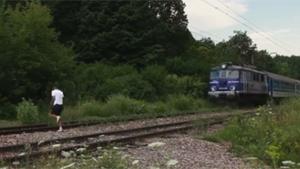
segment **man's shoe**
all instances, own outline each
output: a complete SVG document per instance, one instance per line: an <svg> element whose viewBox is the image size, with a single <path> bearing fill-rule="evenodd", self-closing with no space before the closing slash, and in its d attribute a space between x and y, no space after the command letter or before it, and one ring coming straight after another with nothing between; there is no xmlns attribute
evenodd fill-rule
<svg viewBox="0 0 300 169"><path fill-rule="evenodd" d="M57 132L62 132L63 130L63 128L61 126L58 131L57 129Z"/></svg>

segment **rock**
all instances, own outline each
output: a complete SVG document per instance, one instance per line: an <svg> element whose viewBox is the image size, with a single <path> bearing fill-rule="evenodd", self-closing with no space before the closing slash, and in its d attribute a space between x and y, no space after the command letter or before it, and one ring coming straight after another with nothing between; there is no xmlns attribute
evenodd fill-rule
<svg viewBox="0 0 300 169"><path fill-rule="evenodd" d="M119 150L119 148L117 147L113 147L114 150Z"/></svg>
<svg viewBox="0 0 300 169"><path fill-rule="evenodd" d="M134 160L132 163L132 165L135 165L139 163L139 160Z"/></svg>
<svg viewBox="0 0 300 169"><path fill-rule="evenodd" d="M66 151L62 151L61 154L64 158L70 158L72 154L71 153Z"/></svg>
<svg viewBox="0 0 300 169"><path fill-rule="evenodd" d="M282 161L282 164L285 165L295 165L296 163L292 161L288 160L284 161Z"/></svg>
<svg viewBox="0 0 300 169"><path fill-rule="evenodd" d="M161 168L157 167L150 166L149 169L159 169Z"/></svg>
<svg viewBox="0 0 300 169"><path fill-rule="evenodd" d="M280 166L280 169L289 169L291 167L285 166Z"/></svg>
<svg viewBox="0 0 300 169"><path fill-rule="evenodd" d="M81 153L82 153L86 151L86 148L79 148L75 151Z"/></svg>
<svg viewBox="0 0 300 169"><path fill-rule="evenodd" d="M167 167L173 166L179 163L178 162L177 160L172 159L168 161L166 165L169 166Z"/></svg>
<svg viewBox="0 0 300 169"><path fill-rule="evenodd" d="M258 158L256 157L248 157L243 159L250 161L254 160L258 160Z"/></svg>
<svg viewBox="0 0 300 169"><path fill-rule="evenodd" d="M0 169L8 169L8 167L4 166L6 167L1 167Z"/></svg>
<svg viewBox="0 0 300 169"><path fill-rule="evenodd" d="M97 151L101 151L102 149L102 147L97 147Z"/></svg>
<svg viewBox="0 0 300 169"><path fill-rule="evenodd" d="M16 166L20 165L20 162L18 161L14 161L12 164Z"/></svg>
<svg viewBox="0 0 300 169"><path fill-rule="evenodd" d="M61 147L61 144L56 144L52 145L53 148L57 148Z"/></svg>
<svg viewBox="0 0 300 169"><path fill-rule="evenodd" d="M66 169L74 166L75 164L76 163L72 163L68 165L60 168L61 169Z"/></svg>
<svg viewBox="0 0 300 169"><path fill-rule="evenodd" d="M148 143L148 147L160 147L165 145L165 143L161 142L154 142L149 144Z"/></svg>
<svg viewBox="0 0 300 169"><path fill-rule="evenodd" d="M23 152L19 154L17 155L19 156L25 156L26 154L27 153Z"/></svg>
<svg viewBox="0 0 300 169"><path fill-rule="evenodd" d="M127 154L124 155L120 158L123 159L123 160L129 158L127 157L131 157Z"/></svg>
<svg viewBox="0 0 300 169"><path fill-rule="evenodd" d="M98 160L94 157L92 157L92 161L93 159L96 163Z"/></svg>

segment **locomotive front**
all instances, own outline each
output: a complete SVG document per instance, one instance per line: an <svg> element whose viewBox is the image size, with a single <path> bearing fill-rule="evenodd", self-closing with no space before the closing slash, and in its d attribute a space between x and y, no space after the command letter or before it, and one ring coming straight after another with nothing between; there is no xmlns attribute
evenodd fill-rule
<svg viewBox="0 0 300 169"><path fill-rule="evenodd" d="M210 73L209 92L208 91L209 96L218 98L221 97L232 97L236 96L239 92L240 88L240 72L238 68L233 66L224 64L223 66L213 68Z"/></svg>

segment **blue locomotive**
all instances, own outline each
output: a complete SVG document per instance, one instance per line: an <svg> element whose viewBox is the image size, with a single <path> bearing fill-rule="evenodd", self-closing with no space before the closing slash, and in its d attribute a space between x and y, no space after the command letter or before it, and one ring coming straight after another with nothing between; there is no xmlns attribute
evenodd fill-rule
<svg viewBox="0 0 300 169"><path fill-rule="evenodd" d="M300 96L300 81L295 79L290 78L280 75L264 71L257 70L253 67L247 66L243 66L228 64L224 64L213 68L210 73L209 92L208 91L209 96L217 98L226 97L224 98L242 97L246 97L265 98L269 97L274 98L281 98L295 96Z"/></svg>

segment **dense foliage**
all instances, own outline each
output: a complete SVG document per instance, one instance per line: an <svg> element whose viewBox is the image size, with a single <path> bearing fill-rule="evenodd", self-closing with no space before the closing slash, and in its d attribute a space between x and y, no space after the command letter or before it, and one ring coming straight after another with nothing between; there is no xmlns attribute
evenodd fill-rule
<svg viewBox="0 0 300 169"><path fill-rule="evenodd" d="M57 30L61 32L60 41L66 44L70 43L74 45L74 49L77 54L76 60L88 63L93 63L96 61L100 61L118 63L126 63L144 66L150 63L159 63L165 60L166 56L173 56L184 51L192 40L191 35L187 29L187 18L184 12L184 5L181 0L165 1L93 1L77 0L75 1L60 1L55 3L53 7L54 20L54 24Z"/></svg>
<svg viewBox="0 0 300 169"><path fill-rule="evenodd" d="M300 150L299 142L300 138L300 131L299 133L300 126L299 122L300 118L299 109L300 108L299 99L292 99L282 103L281 105L277 106L273 109L270 107L263 107L259 108L255 117L243 118L245 117L238 118L232 121L229 126L225 128L225 130L218 133L212 138L217 139L226 140L233 143L233 149L237 152L250 155L258 158L267 161L276 168L277 166L283 164L280 162L285 161L300 162L299 154Z"/></svg>
<svg viewBox="0 0 300 169"><path fill-rule="evenodd" d="M230 62L242 64L249 64L254 63L258 68L282 74L296 78L300 78L300 74L297 70L300 65L300 59L295 56L290 57L278 56L272 58L268 52L257 50L255 45L246 32L236 31L229 40L216 43L209 39L194 40L187 28L188 21L184 9L185 5L182 0L166 1L91 1L77 0L72 1L66 0L46 1L16 1L12 0L2 4L0 12L0 82L0 118L16 118L16 105L22 98L30 99L44 110L48 101L51 87L54 82L59 82L60 87L65 93L65 100L67 104L88 100L105 101L113 95L123 95L132 99L147 101L165 101L176 95L198 98L206 97L209 71L211 67L224 62ZM182 102L189 101L182 98Z"/></svg>
<svg viewBox="0 0 300 169"><path fill-rule="evenodd" d="M46 90L50 87L49 83L56 81L65 81L69 78L73 64L73 54L72 50L65 47L57 41L57 34L54 29L49 27L52 21L52 17L48 8L36 3L29 3L25 6L19 6L0 11L0 54L0 101L8 101L14 103L20 101L22 97L26 98L30 98L35 100L47 97Z"/></svg>

